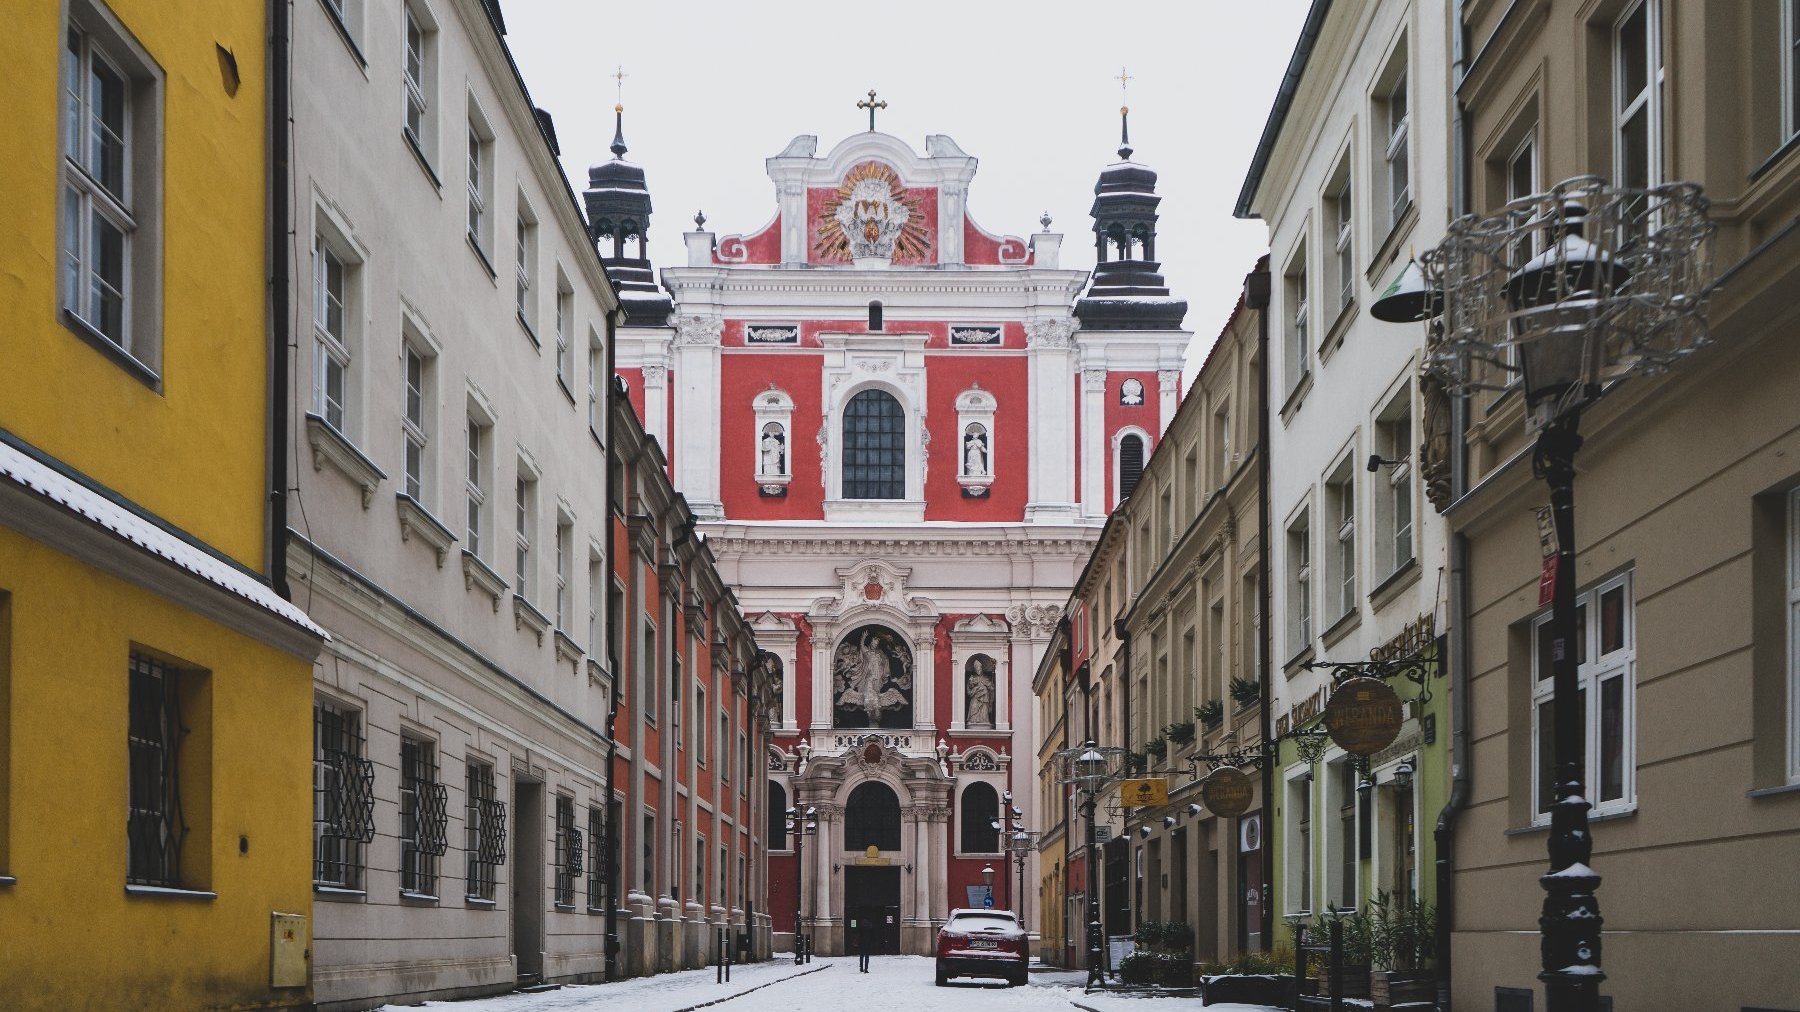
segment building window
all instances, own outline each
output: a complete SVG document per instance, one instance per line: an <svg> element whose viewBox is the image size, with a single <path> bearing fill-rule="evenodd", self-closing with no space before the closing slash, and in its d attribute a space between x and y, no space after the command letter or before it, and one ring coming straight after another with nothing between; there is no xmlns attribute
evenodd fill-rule
<svg viewBox="0 0 1800 1012"><path fill-rule="evenodd" d="M1325 482L1326 519L1333 539L1329 549L1326 595L1330 606L1326 618L1333 622L1351 613L1357 602L1355 488L1353 463L1347 457Z"/></svg>
<svg viewBox="0 0 1800 1012"><path fill-rule="evenodd" d="M495 772L491 764L470 758L466 763L465 821L466 833L466 896L471 899L493 901L496 893L497 868L505 863L506 813L505 804L497 799Z"/></svg>
<svg viewBox="0 0 1800 1012"><path fill-rule="evenodd" d="M716 742L718 753L718 768L722 784L728 785L731 781L731 764L728 750L730 741L729 730L729 716L721 711L719 718L719 732Z"/></svg>
<svg viewBox="0 0 1800 1012"><path fill-rule="evenodd" d="M532 555L535 532L535 521L538 480L529 472L525 463L521 460L515 483L515 595L529 602L534 592L534 560Z"/></svg>
<svg viewBox="0 0 1800 1012"><path fill-rule="evenodd" d="M61 157L60 304L78 330L96 336L154 373L160 366L158 292L160 284L160 242L155 230L160 211L162 150L161 81L154 64L102 6L82 0L70 0L63 55Z"/></svg>
<svg viewBox="0 0 1800 1012"><path fill-rule="evenodd" d="M1144 438L1139 434L1128 432L1119 438L1117 444L1117 498L1121 503L1132 495L1141 479L1146 455Z"/></svg>
<svg viewBox="0 0 1800 1012"><path fill-rule="evenodd" d="M587 907L589 914L603 910L606 873L610 852L610 842L607 837L602 811L598 805L589 805L587 816L587 833L589 850L587 888Z"/></svg>
<svg viewBox="0 0 1800 1012"><path fill-rule="evenodd" d="M574 801L570 796L558 794L555 803L556 836L555 843L555 903L560 907L573 907L575 898L575 882L581 876L584 865L584 843L581 831L576 825Z"/></svg>
<svg viewBox="0 0 1800 1012"><path fill-rule="evenodd" d="M483 260L486 268L493 274L490 252L493 161L493 132L471 98L469 104L466 137L467 206L467 231L469 240Z"/></svg>
<svg viewBox="0 0 1800 1012"><path fill-rule="evenodd" d="M401 826L401 891L406 894L435 897L438 870L437 859L447 850L447 789L438 780L436 748L431 742L403 735L401 742L400 820Z"/></svg>
<svg viewBox="0 0 1800 1012"><path fill-rule="evenodd" d="M707 883L706 872L706 862L708 850L706 837L696 837L694 852L694 888L691 898L696 902L706 906L707 900L705 889Z"/></svg>
<svg viewBox="0 0 1800 1012"><path fill-rule="evenodd" d="M843 497L847 499L904 499L906 490L906 418L902 407L892 395L877 389L866 389L853 396L845 407L843 417Z"/></svg>
<svg viewBox="0 0 1800 1012"><path fill-rule="evenodd" d="M605 565L602 557L590 547L588 567L587 596L588 603L587 626L587 649L590 659L598 660L607 656L604 650L606 633L603 617ZM609 664L607 669L609 678L616 675Z"/></svg>
<svg viewBox="0 0 1800 1012"><path fill-rule="evenodd" d="M1290 310L1285 323L1286 335L1284 361L1286 388L1291 394L1309 373L1311 347L1308 330L1310 296L1306 266L1306 248L1302 243L1291 257L1284 279L1286 303Z"/></svg>
<svg viewBox="0 0 1800 1012"><path fill-rule="evenodd" d="M523 193L518 195L518 214L515 233L515 286L517 317L535 343L537 326L536 303L534 288L537 267L537 246L538 222Z"/></svg>
<svg viewBox="0 0 1800 1012"><path fill-rule="evenodd" d="M1583 711L1584 739L1582 747L1586 796L1598 816L1635 809L1635 610L1631 573L1625 573L1578 595L1575 640L1579 684L1578 705ZM1545 613L1532 622L1534 778L1534 814L1537 822L1547 822L1555 797L1553 638L1551 616Z"/></svg>
<svg viewBox="0 0 1800 1012"><path fill-rule="evenodd" d="M1396 572L1414 559L1413 489L1412 460L1413 439L1410 388L1403 388L1377 418L1375 429L1375 452L1387 462L1385 481L1377 475L1377 506L1382 522L1378 538L1380 553L1377 564L1385 568L1384 575Z"/></svg>
<svg viewBox="0 0 1800 1012"><path fill-rule="evenodd" d="M657 637L656 629L646 617L643 634L643 649L638 661L639 673L639 684L645 687L643 698L645 719L654 725L657 719L657 700L660 690L660 683L657 677L658 668Z"/></svg>
<svg viewBox="0 0 1800 1012"><path fill-rule="evenodd" d="M883 304L879 301L871 301L868 305L868 312L867 329L872 332L877 332L883 330Z"/></svg>
<svg viewBox="0 0 1800 1012"><path fill-rule="evenodd" d="M1286 784L1287 797L1285 822L1287 833L1285 852L1287 885L1284 905L1288 914L1305 914L1314 909L1312 901L1312 824L1312 778L1308 771L1288 778Z"/></svg>
<svg viewBox="0 0 1800 1012"><path fill-rule="evenodd" d="M406 494L421 504L427 503L426 491L430 486L428 479L428 412L431 403L429 381L430 364L429 357L421 354L411 343L403 343L403 413L402 424L404 463L404 482Z"/></svg>
<svg viewBox="0 0 1800 1012"><path fill-rule="evenodd" d="M693 701L694 709L694 740L693 745L697 764L702 767L706 767L708 760L707 740L708 736L708 712L706 706L706 690L704 686L696 684Z"/></svg>
<svg viewBox="0 0 1800 1012"><path fill-rule="evenodd" d="M1782 136L1784 140L1800 132L1800 0L1781 0L1781 75L1780 84L1782 95Z"/></svg>
<svg viewBox="0 0 1800 1012"><path fill-rule="evenodd" d="M571 582L573 527L567 516L559 511L555 536L555 576L556 580L555 597L555 620L557 629L566 632L571 626L573 588Z"/></svg>
<svg viewBox="0 0 1800 1012"><path fill-rule="evenodd" d="M1394 78L1385 91L1380 122L1384 125L1385 143L1383 155L1386 167L1389 205L1389 229L1396 228L1411 202L1409 167L1409 126L1408 75L1405 68L1405 51L1401 50L1394 58L1398 65Z"/></svg>
<svg viewBox="0 0 1800 1012"><path fill-rule="evenodd" d="M784 851L789 849L786 826L786 813L788 804L786 788L778 781L770 780L768 784L765 833L768 849L772 851Z"/></svg>
<svg viewBox="0 0 1800 1012"><path fill-rule="evenodd" d="M430 163L435 155L436 134L434 114L431 105L435 93L436 71L436 27L424 10L411 3L404 3L403 8L403 65L404 135L424 161Z"/></svg>
<svg viewBox="0 0 1800 1012"><path fill-rule="evenodd" d="M1662 96L1663 70L1660 46L1660 3L1638 0L1613 28L1613 91L1615 98L1614 174L1617 184L1640 189L1657 185L1662 181Z"/></svg>
<svg viewBox="0 0 1800 1012"><path fill-rule="evenodd" d="M1311 536L1308 510L1303 508L1287 528L1286 546L1287 550L1288 598L1287 603L1289 650L1290 655L1299 653L1311 645L1312 637L1311 604Z"/></svg>
<svg viewBox="0 0 1800 1012"><path fill-rule="evenodd" d="M986 783L978 781L971 784L963 791L959 816L960 829L959 836L960 850L966 854L981 854L998 853L1000 849L999 831L992 824L999 819L999 798L994 788Z"/></svg>
<svg viewBox="0 0 1800 1012"><path fill-rule="evenodd" d="M486 526L484 522L489 485L486 459L489 428L471 414L466 422L467 448L467 467L465 481L467 551L479 559L483 551L483 536Z"/></svg>
<svg viewBox="0 0 1800 1012"><path fill-rule="evenodd" d="M1336 171L1328 202L1334 244L1331 264L1337 309L1339 313L1354 300L1356 273L1353 245L1353 200L1348 155Z"/></svg>
<svg viewBox="0 0 1800 1012"><path fill-rule="evenodd" d="M180 764L185 728L181 711L180 670L134 650L130 655L128 750L129 754L128 847L127 882L132 884L165 887L181 887L181 850L188 828L182 816L180 784L182 772Z"/></svg>
<svg viewBox="0 0 1800 1012"><path fill-rule="evenodd" d="M356 263L346 257L346 251L335 238L321 233L315 237L314 258L314 329L313 384L314 411L341 434L348 432L351 371L353 366L352 339L356 307L352 298L352 283L358 272Z"/></svg>
<svg viewBox="0 0 1800 1012"><path fill-rule="evenodd" d="M1346 759L1333 765L1337 821L1335 846L1337 851L1337 887L1336 906L1345 909L1357 909L1358 844L1357 827L1358 770L1356 764Z"/></svg>
<svg viewBox="0 0 1800 1012"><path fill-rule="evenodd" d="M556 312L556 361L557 379L566 395L573 397L573 366L572 333L574 322L574 293L560 266L557 270Z"/></svg>
<svg viewBox="0 0 1800 1012"><path fill-rule="evenodd" d="M645 895L654 896L658 895L655 888L656 878L656 814L647 808L643 813L642 824L641 856L642 862L642 889Z"/></svg>
<svg viewBox="0 0 1800 1012"><path fill-rule="evenodd" d="M314 704L315 749L314 753L315 837L314 884L352 890L363 888L364 848L374 837L373 762L364 756L360 714L355 710L322 700Z"/></svg>

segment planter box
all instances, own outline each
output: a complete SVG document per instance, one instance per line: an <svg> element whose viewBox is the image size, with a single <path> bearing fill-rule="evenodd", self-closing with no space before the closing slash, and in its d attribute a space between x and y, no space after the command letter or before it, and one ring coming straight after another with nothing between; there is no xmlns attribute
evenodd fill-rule
<svg viewBox="0 0 1800 1012"><path fill-rule="evenodd" d="M1293 978L1285 975L1219 975L1201 978L1200 985L1202 1004L1226 1003L1257 1004L1286 1008L1292 998Z"/></svg>
<svg viewBox="0 0 1800 1012"><path fill-rule="evenodd" d="M1411 970L1407 971L1372 971L1369 976L1369 996L1378 1008L1411 1002L1434 1001L1436 996L1436 984L1435 973L1431 971Z"/></svg>
<svg viewBox="0 0 1800 1012"><path fill-rule="evenodd" d="M1370 998L1370 972L1369 965L1346 965L1341 970L1341 984L1342 998ZM1330 976L1328 971L1315 971L1312 979L1317 987L1316 994L1330 996Z"/></svg>

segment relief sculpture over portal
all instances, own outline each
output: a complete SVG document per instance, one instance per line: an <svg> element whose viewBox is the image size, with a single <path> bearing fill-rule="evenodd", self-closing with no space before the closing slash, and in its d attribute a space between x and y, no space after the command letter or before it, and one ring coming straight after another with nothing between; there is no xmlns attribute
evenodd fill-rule
<svg viewBox="0 0 1800 1012"><path fill-rule="evenodd" d="M837 727L907 728L912 726L912 651L899 635L885 627L870 625L856 629L836 650L833 665L834 722Z"/></svg>

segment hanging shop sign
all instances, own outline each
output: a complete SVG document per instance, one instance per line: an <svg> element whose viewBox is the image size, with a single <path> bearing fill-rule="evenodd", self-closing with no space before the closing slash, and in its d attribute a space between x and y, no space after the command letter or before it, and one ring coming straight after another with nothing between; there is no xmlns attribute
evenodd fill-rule
<svg viewBox="0 0 1800 1012"><path fill-rule="evenodd" d="M1219 817L1238 817L1249 809L1254 795L1254 781L1237 767L1223 766L1210 773L1202 782L1201 795L1206 808Z"/></svg>
<svg viewBox="0 0 1800 1012"><path fill-rule="evenodd" d="M1168 800L1167 777L1152 777L1121 780L1120 791L1121 805L1126 808L1139 807L1152 807L1166 805Z"/></svg>
<svg viewBox="0 0 1800 1012"><path fill-rule="evenodd" d="M1393 742L1398 735L1404 718L1404 706L1398 694L1380 679L1359 676L1348 679L1337 686L1325 708L1322 720L1333 742L1351 754L1367 756L1378 752Z"/></svg>

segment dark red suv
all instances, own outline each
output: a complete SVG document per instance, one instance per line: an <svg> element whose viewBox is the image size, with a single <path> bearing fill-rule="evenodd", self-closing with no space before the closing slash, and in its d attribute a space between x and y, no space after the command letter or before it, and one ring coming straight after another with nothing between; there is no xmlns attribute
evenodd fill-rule
<svg viewBox="0 0 1800 1012"><path fill-rule="evenodd" d="M1005 979L1010 987L1027 983L1029 957L1028 936L1013 913L1003 910L962 908L952 910L948 920L938 932L936 951L936 984L943 987L952 976Z"/></svg>

